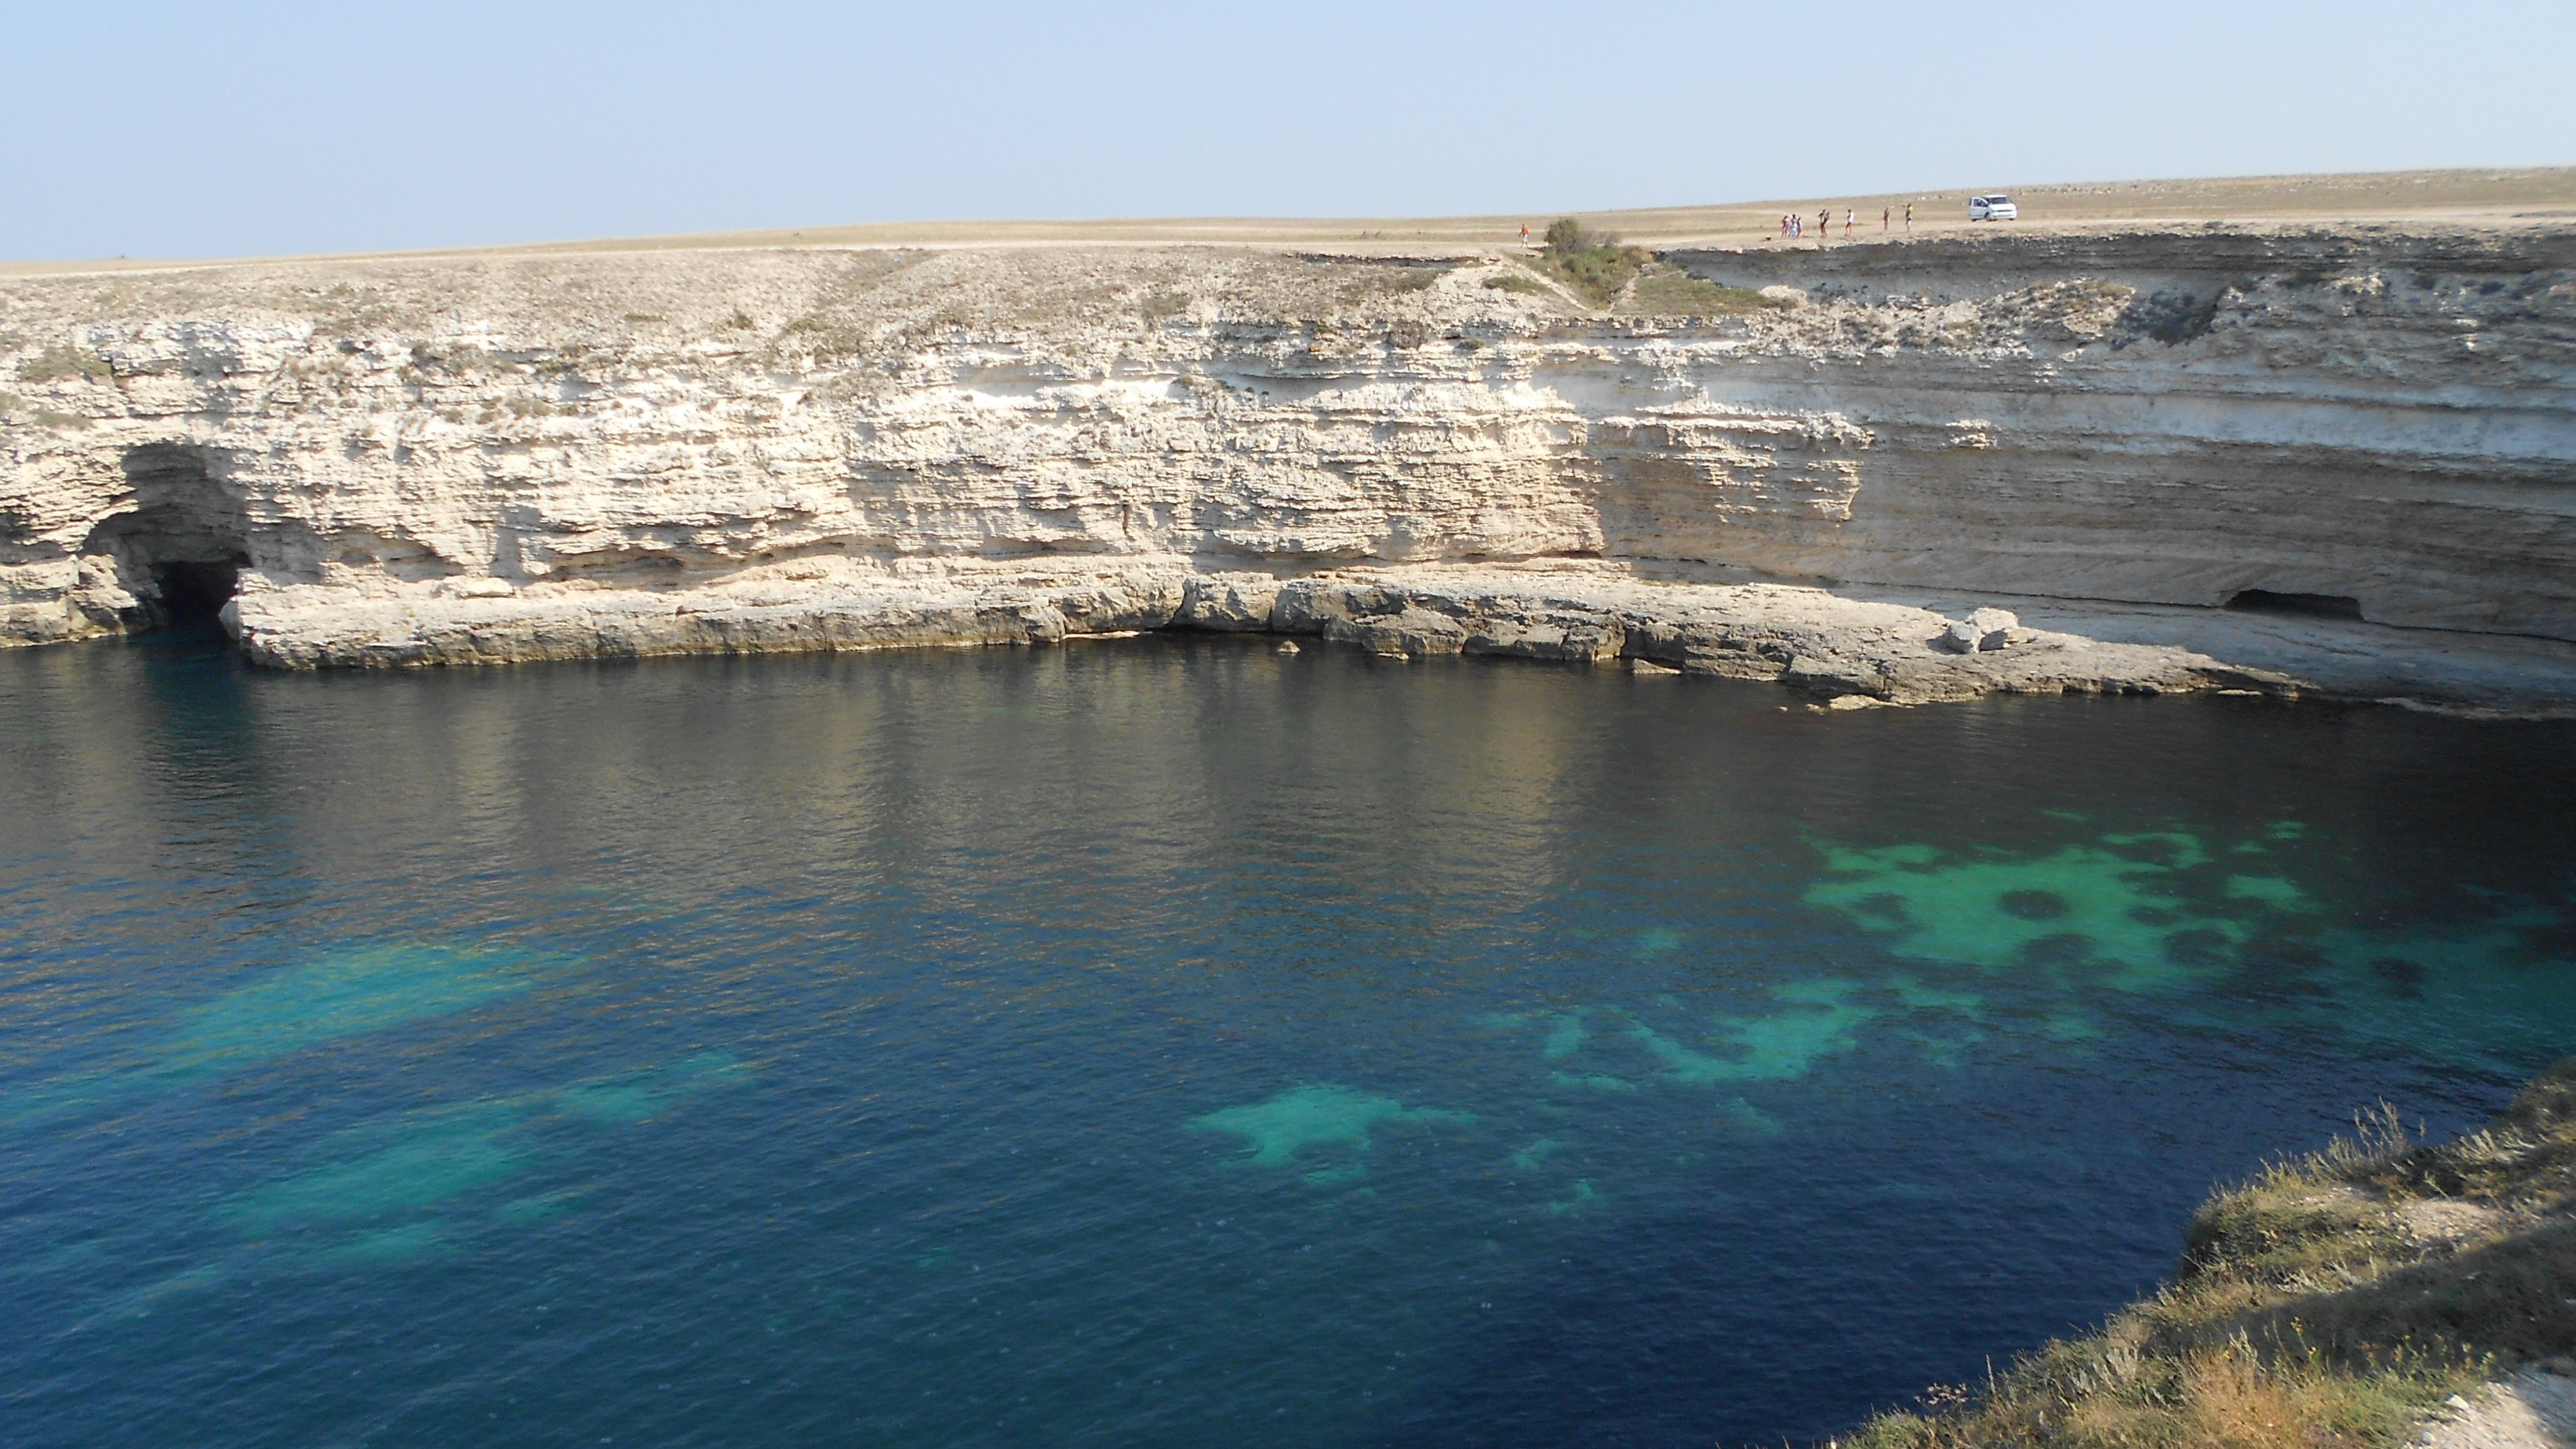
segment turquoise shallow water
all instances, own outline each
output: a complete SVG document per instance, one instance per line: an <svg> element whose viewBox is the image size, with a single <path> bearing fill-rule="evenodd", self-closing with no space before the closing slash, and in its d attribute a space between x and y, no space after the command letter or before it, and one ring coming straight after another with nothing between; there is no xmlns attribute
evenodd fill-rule
<svg viewBox="0 0 2576 1449"><path fill-rule="evenodd" d="M254 674L192 642L0 654L0 1442L137 1443L1674 1444L1811 1438L2101 1314L2162 1274L2203 1191L2383 1096L2439 1130L2467 1125L2576 1040L2576 731L2237 700L2039 700L1822 717L1766 687L1155 639L1122 646L320 678Z"/></svg>

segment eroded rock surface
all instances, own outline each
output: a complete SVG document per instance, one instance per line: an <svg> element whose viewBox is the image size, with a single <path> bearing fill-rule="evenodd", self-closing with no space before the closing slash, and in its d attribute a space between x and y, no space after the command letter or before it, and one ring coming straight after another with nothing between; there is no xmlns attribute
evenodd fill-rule
<svg viewBox="0 0 2576 1449"><path fill-rule="evenodd" d="M2252 602L2427 629L2576 640L2576 233L2331 231L2008 237L1801 253L1676 253L1668 263L1710 280L1704 317L1595 314L1561 291L1486 285L1524 272L1504 257L1364 261L1194 249L718 252L257 265L0 282L0 640L41 643L141 628L222 590L252 656L287 666L447 663L612 654L1018 642L1159 627L1314 633L1383 652L1648 661L1884 700L2009 688L2185 688L2252 678L2152 635L2121 645L2005 624L1962 653L1938 643L1961 618L1862 598L1911 587L1969 594L1975 607L2042 597L2210 607ZM2478 697L2494 685L2399 640L2379 673L2337 654L2334 692Z"/></svg>
<svg viewBox="0 0 2576 1449"><path fill-rule="evenodd" d="M1783 682L1824 698L1858 696L1885 703L1920 703L2006 692L2156 693L2214 687L2295 688L2289 675L2231 666L2187 649L2029 630L2010 653L1960 656L1944 647L1946 618L1923 608L1855 600L1807 586L1649 584L1606 570L1498 570L1477 566L1429 566L1334 573L1290 580L1135 568L1119 573L1063 566L962 568L930 581L890 581L853 575L786 586L749 581L674 591L577 591L497 599L468 592L364 602L287 590L264 595L240 611L240 635L254 660L287 667L369 667L595 657L1052 643L1071 637L1174 628L1312 636L1398 658L1487 655L1584 664L1630 659L1686 673Z"/></svg>

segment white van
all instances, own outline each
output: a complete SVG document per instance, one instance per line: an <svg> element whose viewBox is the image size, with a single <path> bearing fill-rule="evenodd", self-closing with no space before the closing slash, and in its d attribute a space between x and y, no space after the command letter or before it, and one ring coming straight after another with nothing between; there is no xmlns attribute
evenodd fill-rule
<svg viewBox="0 0 2576 1449"><path fill-rule="evenodd" d="M1969 217L1970 221L1987 220L2013 221L2019 219L2017 206L2008 195L1995 194L1974 196L1969 200Z"/></svg>

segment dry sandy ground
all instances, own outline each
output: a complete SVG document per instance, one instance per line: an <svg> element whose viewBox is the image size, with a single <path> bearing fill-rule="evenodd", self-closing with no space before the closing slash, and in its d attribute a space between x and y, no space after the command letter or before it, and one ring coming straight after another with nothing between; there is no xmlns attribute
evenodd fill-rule
<svg viewBox="0 0 2576 1449"><path fill-rule="evenodd" d="M2566 1449L2576 1442L2576 1384L2556 1371L2564 1364L2510 1376L2467 1398L2454 1398L2447 1412L2437 1415L2417 1436L2415 1443L2423 1449Z"/></svg>
<svg viewBox="0 0 2576 1449"><path fill-rule="evenodd" d="M2495 227L2566 225L2576 221L2576 166L2065 184L2000 188L2017 198L2025 231L2215 223L2238 227L2372 221ZM1471 252L1514 246L1523 225L1541 231L1557 212L1514 216L1369 219L1160 218L1057 221L910 222L546 243L413 254L471 256L789 247L982 246L1092 244L1227 245L1382 254ZM1879 213L1916 208L1915 236L1988 228L1966 220L1966 199L1976 187L1897 194L1822 196L1711 206L1576 213L1587 225L1641 245L1773 245L1784 211L1809 218L1808 246L1839 244L1846 210L1868 218L1851 239L1879 240ZM0 277L185 266L187 261L112 261L0 263ZM1820 209L1832 212L1831 241L1814 236L1813 219Z"/></svg>

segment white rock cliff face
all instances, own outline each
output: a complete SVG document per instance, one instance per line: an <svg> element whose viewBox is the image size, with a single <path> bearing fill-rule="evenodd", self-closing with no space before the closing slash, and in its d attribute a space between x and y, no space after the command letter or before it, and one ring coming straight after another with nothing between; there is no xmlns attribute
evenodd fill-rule
<svg viewBox="0 0 2576 1449"><path fill-rule="evenodd" d="M1698 291L1709 317L1595 314L1500 258L1368 262L1213 250L676 253L263 265L1 282L0 639L36 643L128 631L233 586L232 622L252 657L280 665L396 664L687 651L1026 640L1170 625L1333 631L1404 654L1481 650L1667 662L1741 672L1872 698L1948 697L1993 688L2184 688L2237 678L2185 650L2122 650L2040 631L1965 658L1940 642L1950 618L1854 597L1890 589L2200 606L2268 596L2392 625L2576 639L2576 234L2351 231L2005 237L1780 253L1674 253L1669 263L1734 288L1797 288L1803 305L1749 305L1750 291ZM2089 647L2093 669L2039 656ZM1655 641L1697 617L1697 642Z"/></svg>

